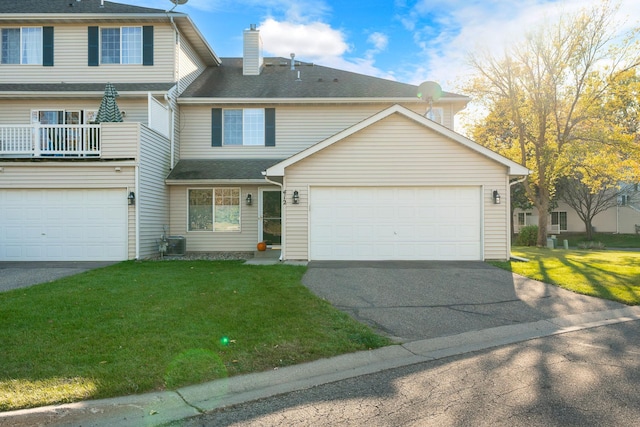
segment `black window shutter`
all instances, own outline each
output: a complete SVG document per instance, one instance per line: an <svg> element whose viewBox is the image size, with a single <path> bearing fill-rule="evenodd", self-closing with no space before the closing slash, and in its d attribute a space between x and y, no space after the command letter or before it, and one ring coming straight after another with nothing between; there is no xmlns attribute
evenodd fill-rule
<svg viewBox="0 0 640 427"><path fill-rule="evenodd" d="M148 66L154 65L154 26L143 26L143 65Z"/></svg>
<svg viewBox="0 0 640 427"><path fill-rule="evenodd" d="M43 27L43 33L42 31L43 39L43 56L42 60L43 62L43 66L54 66L54 31L53 27L48 27Z"/></svg>
<svg viewBox="0 0 640 427"><path fill-rule="evenodd" d="M275 108L265 108L265 146L276 146L275 129Z"/></svg>
<svg viewBox="0 0 640 427"><path fill-rule="evenodd" d="M212 146L217 147L222 146L222 108L212 108L212 129L211 127L212 133Z"/></svg>
<svg viewBox="0 0 640 427"><path fill-rule="evenodd" d="M89 26L88 29L88 66L99 66L99 28L96 26Z"/></svg>

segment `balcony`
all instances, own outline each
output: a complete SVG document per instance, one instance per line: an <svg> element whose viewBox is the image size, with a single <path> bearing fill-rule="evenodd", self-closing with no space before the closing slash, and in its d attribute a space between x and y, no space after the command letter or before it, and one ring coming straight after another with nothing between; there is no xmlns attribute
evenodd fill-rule
<svg viewBox="0 0 640 427"><path fill-rule="evenodd" d="M35 158L58 157L101 157L101 124L75 125L48 125L34 124L32 125L0 125L0 158Z"/></svg>

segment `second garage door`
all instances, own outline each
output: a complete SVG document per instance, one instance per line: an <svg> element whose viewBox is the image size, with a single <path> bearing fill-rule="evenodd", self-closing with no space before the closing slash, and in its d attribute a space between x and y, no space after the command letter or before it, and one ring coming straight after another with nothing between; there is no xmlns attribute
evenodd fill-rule
<svg viewBox="0 0 640 427"><path fill-rule="evenodd" d="M127 212L126 189L13 189L0 191L0 261L117 261L127 259Z"/></svg>
<svg viewBox="0 0 640 427"><path fill-rule="evenodd" d="M482 260L481 187L312 187L310 193L310 259L315 260Z"/></svg>

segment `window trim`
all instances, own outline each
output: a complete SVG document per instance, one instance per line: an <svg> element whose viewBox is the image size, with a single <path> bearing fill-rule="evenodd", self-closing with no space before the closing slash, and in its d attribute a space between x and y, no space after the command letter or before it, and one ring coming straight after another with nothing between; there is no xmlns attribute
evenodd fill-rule
<svg viewBox="0 0 640 427"><path fill-rule="evenodd" d="M226 108L222 110L222 146L241 147L264 147L266 142L265 125L266 119L265 108ZM226 113L233 111L238 112L239 110L242 114L241 120L241 144L231 144L227 143L227 136L225 132L226 126ZM249 129L250 125L249 121L250 115L261 111L262 128L260 129L261 133L261 143L247 143L248 140L255 141L260 139L255 137L251 138L247 135L253 130Z"/></svg>
<svg viewBox="0 0 640 427"><path fill-rule="evenodd" d="M4 27L0 28L0 65L21 65L44 66L53 66L53 27L47 26L21 26L19 27ZM19 57L18 62L3 62L2 57L2 30L19 30L19 44L18 48ZM29 40L24 38L24 30L39 29L39 36L40 36L36 42L38 45L36 51L36 62L26 63L24 54L25 44Z"/></svg>
<svg viewBox="0 0 640 427"><path fill-rule="evenodd" d="M142 26L119 26L115 27L109 26L99 27L99 61L101 65L143 65L143 60L144 52L143 48L144 44L143 35L144 31ZM104 62L105 52L103 34L105 30L118 30L118 56L119 54L118 62ZM123 36L123 31L129 29L138 29L139 31L138 37L139 37L138 43L135 43L134 47L137 55L132 55L126 54L125 46L127 42ZM132 56L139 60L139 62L123 62L123 59L129 57ZM129 49L131 52L133 49Z"/></svg>
<svg viewBox="0 0 640 427"><path fill-rule="evenodd" d="M208 233L242 233L242 189L239 187L226 187L191 187L187 188L186 195L187 212L186 217L186 231L189 233L197 233L201 232ZM238 209L238 220L237 229L227 230L216 229L216 213L215 209L216 205L216 190L236 190L238 193L237 203ZM192 190L206 190L211 192L211 229L191 229L191 212L190 195Z"/></svg>
<svg viewBox="0 0 640 427"><path fill-rule="evenodd" d="M244 108L225 108L215 107L211 109L211 147L276 147L276 113L275 108L261 108L264 112L264 143L259 145L245 145L244 143L241 145L234 145L224 144L223 113L224 110L244 110Z"/></svg>
<svg viewBox="0 0 640 427"><path fill-rule="evenodd" d="M127 25L118 27L112 26L89 26L87 35L88 39L88 66L131 65L154 66L154 26ZM122 63L122 28L141 28L140 62L130 63ZM109 29L119 29L120 39L120 55L119 62L107 63L102 63L102 29Z"/></svg>
<svg viewBox="0 0 640 427"><path fill-rule="evenodd" d="M552 212L551 213L551 225L558 225L560 231L568 231L568 219L567 212L565 211L554 211ZM562 228L563 223L562 225L563 215L564 217L564 228ZM554 213L556 217L554 221Z"/></svg>

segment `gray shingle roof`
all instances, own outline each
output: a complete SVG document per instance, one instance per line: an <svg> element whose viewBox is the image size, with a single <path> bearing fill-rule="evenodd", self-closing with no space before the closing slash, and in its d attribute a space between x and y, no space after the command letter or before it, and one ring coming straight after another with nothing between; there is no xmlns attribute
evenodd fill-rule
<svg viewBox="0 0 640 427"><path fill-rule="evenodd" d="M103 92L105 88L106 82L100 83L46 83L4 84L0 84L0 93L5 92L57 92L61 93L68 92ZM176 84L169 82L167 83L113 83L119 93L134 92L148 92L167 91Z"/></svg>
<svg viewBox="0 0 640 427"><path fill-rule="evenodd" d="M161 9L155 9L135 6L106 1L101 6L101 0L83 0L79 1L75 0L0 0L0 13L38 14L55 13L94 13L105 14L124 13L128 14L133 13L164 13L165 11ZM166 6L172 6L170 2L166 2Z"/></svg>
<svg viewBox="0 0 640 427"><path fill-rule="evenodd" d="M263 180L262 171L282 161L282 159L181 159L170 173L166 180Z"/></svg>
<svg viewBox="0 0 640 427"><path fill-rule="evenodd" d="M298 98L417 98L418 86L308 63L298 62L295 70L290 70L290 60L283 58L265 58L263 70L259 76L243 76L242 71L242 58L222 58L222 66L210 67L193 82L182 95L181 98ZM459 97L463 101L467 97L445 92L444 97ZM301 77L298 81L298 71Z"/></svg>

